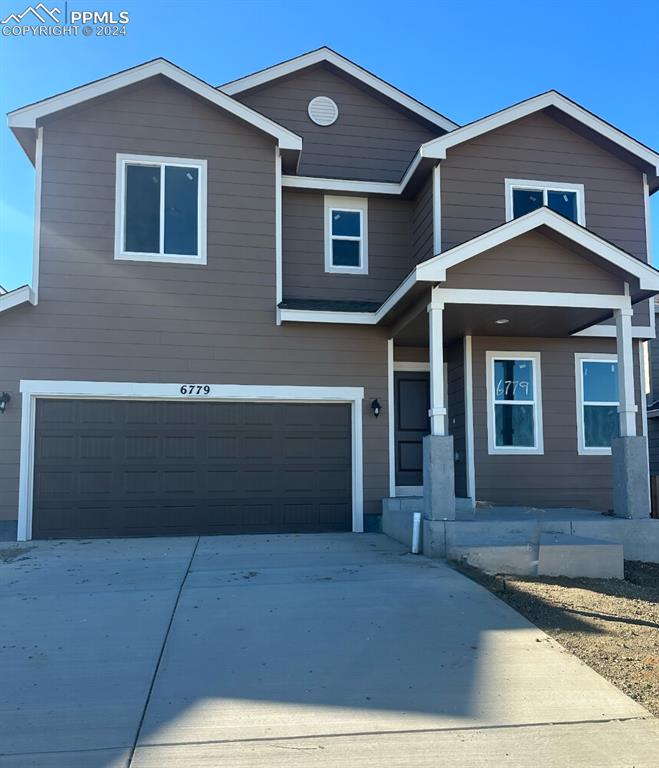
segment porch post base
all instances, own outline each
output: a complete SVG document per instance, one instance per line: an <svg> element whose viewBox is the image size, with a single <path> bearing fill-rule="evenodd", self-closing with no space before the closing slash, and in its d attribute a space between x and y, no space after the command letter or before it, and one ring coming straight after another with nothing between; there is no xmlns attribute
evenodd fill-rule
<svg viewBox="0 0 659 768"><path fill-rule="evenodd" d="M456 516L455 483L453 436L426 435L423 439L423 462L424 516L425 520L454 520Z"/></svg>
<svg viewBox="0 0 659 768"><path fill-rule="evenodd" d="M636 519L649 518L651 509L648 476L647 453L647 438L643 436L616 437L612 441L613 490L614 513L618 517L630 519Z"/></svg>

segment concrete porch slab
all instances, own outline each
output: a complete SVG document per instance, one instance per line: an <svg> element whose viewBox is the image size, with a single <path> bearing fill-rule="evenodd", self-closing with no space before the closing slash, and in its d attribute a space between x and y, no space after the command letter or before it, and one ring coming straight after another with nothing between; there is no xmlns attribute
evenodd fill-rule
<svg viewBox="0 0 659 768"><path fill-rule="evenodd" d="M582 509L541 509L506 507L491 507L477 510L472 520L424 520L422 528L422 545L424 554L430 557L444 558L452 548L477 543L504 544L512 538L522 537L528 545L539 547L541 535L551 533L585 537L622 545L624 559L659 563L659 519L621 519ZM411 544L414 499L383 499L382 531L409 548Z"/></svg>

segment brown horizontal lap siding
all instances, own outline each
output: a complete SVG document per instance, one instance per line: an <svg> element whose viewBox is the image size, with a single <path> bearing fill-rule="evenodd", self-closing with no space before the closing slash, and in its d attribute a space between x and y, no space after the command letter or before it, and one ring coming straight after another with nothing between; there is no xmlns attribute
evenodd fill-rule
<svg viewBox="0 0 659 768"><path fill-rule="evenodd" d="M441 132L406 114L390 102L375 96L369 89L360 87L334 69L319 65L237 95L237 99L303 137L303 147L299 175L379 181L399 181L414 155L422 143L438 136ZM332 126L318 126L310 120L307 110L310 99L320 95L332 98L338 106L339 116Z"/></svg>
<svg viewBox="0 0 659 768"><path fill-rule="evenodd" d="M473 342L473 395L476 491L477 500L501 505L518 505L540 507L577 507L605 511L612 507L611 456L579 456L577 445L575 353L615 353L615 342L607 339L593 339L500 338L474 337ZM541 383L544 438L544 455L488 455L486 373L486 351L540 352ZM634 364L637 403L641 395L639 383L638 351L635 347ZM639 434L642 426L639 414L638 424Z"/></svg>
<svg viewBox="0 0 659 768"><path fill-rule="evenodd" d="M541 111L450 149L441 164L442 242L444 251L505 223L505 178L559 182L584 184L586 224L587 228L642 260L647 260L642 172L582 135L555 120ZM639 325L648 324L645 310L639 309L633 323Z"/></svg>
<svg viewBox="0 0 659 768"><path fill-rule="evenodd" d="M364 489L367 512L378 512L388 487L387 413L374 420L368 407L372 398L387 399L387 334L371 326L275 325L274 140L164 80L155 79L81 108L60 113L44 125L44 135L40 299L37 307L19 307L0 315L0 387L14 396L0 424L0 519L15 519L17 513L20 429L20 379L364 387ZM208 159L208 266L172 265L114 261L114 207L115 159L118 152ZM151 116L149 131L136 130L134 115Z"/></svg>
<svg viewBox="0 0 659 768"><path fill-rule="evenodd" d="M624 281L568 247L537 231L532 231L475 256L449 269L446 280L441 286L446 288L506 290L570 292L575 293L624 294Z"/></svg>
<svg viewBox="0 0 659 768"><path fill-rule="evenodd" d="M455 471L455 492L457 497L467 498L467 479L465 415L464 341L460 341L447 349L445 353L447 368L447 404L448 430L454 441Z"/></svg>
<svg viewBox="0 0 659 768"><path fill-rule="evenodd" d="M419 263L433 257L434 240L433 197L433 177L431 173L418 192L414 201L412 223L412 257L410 269Z"/></svg>
<svg viewBox="0 0 659 768"><path fill-rule="evenodd" d="M411 225L412 205L410 201L392 198L369 198L368 206L368 275L333 274L325 272L324 197L322 193L286 189L283 195L283 294L285 299L328 299L382 302L392 293L408 273L411 244Z"/></svg>

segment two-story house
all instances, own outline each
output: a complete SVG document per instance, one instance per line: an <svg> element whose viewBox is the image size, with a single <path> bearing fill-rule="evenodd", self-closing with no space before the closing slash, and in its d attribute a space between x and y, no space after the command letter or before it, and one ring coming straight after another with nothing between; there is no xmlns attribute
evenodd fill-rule
<svg viewBox="0 0 659 768"><path fill-rule="evenodd" d="M656 333L648 302L659 290L659 273L648 264L648 196L659 187L659 155L556 91L546 92L462 127L338 54L325 47L216 88L161 58L10 112L8 124L36 169L33 283L0 296L0 520L18 520L19 539L180 533L360 531L388 496L424 496L426 519L453 519L482 502L498 505L611 510L623 517L648 517L649 503L641 344Z"/></svg>

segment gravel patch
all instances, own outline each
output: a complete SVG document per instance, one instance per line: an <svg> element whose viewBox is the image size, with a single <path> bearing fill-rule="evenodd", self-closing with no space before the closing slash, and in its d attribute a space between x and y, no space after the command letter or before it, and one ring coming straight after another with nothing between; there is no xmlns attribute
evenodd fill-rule
<svg viewBox="0 0 659 768"><path fill-rule="evenodd" d="M457 569L487 588L629 696L640 703L655 715L659 717L659 564L625 561L625 580L548 578L544 577L490 576L464 564L454 564Z"/></svg>

